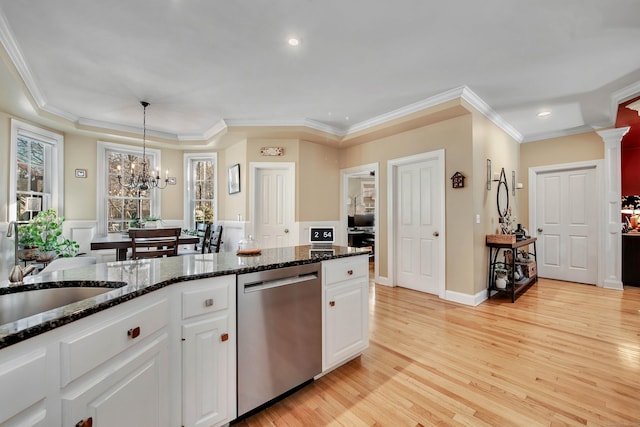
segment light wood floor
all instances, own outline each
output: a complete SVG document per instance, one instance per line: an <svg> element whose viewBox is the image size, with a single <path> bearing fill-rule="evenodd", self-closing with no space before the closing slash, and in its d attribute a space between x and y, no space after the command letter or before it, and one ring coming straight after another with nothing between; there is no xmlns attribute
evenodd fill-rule
<svg viewBox="0 0 640 427"><path fill-rule="evenodd" d="M572 425L607 426L640 426L640 288L628 287L623 291L606 290L592 286L542 279L513 304L508 300L491 300L474 307L450 303L429 295L404 289L372 285L370 301L370 346L361 357L332 372L285 399L238 424L244 426L402 426L455 425L478 426L549 426Z"/></svg>

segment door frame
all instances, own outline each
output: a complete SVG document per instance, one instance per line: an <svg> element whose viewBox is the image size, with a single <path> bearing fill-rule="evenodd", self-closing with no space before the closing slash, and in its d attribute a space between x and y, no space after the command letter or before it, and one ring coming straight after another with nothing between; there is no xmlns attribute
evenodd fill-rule
<svg viewBox="0 0 640 427"><path fill-rule="evenodd" d="M431 160L436 160L440 169L441 186L440 205L440 214L441 222L437 249L441 255L439 258L438 273L438 297L444 299L446 296L446 225L445 192L446 188L445 169L445 149L440 149L432 151L404 157L393 159L387 161L388 184L387 189L388 200L387 207L387 229L389 245L388 246L388 276L391 280L393 287L397 286L396 268L395 267L397 239L395 227L397 214L396 210L397 196L395 191L397 180L397 172L399 166Z"/></svg>
<svg viewBox="0 0 640 427"><path fill-rule="evenodd" d="M595 206L597 230L596 236L597 240L597 276L596 286L600 287L604 287L604 269L603 267L605 250L604 246L605 238L604 218L606 217L604 210L605 208L603 192L603 160L592 160L587 161L567 163L552 165L534 167L530 167L528 172L529 192L529 225L530 235L535 236L535 231L538 228L536 215L537 207L537 176L544 173L585 169L595 169L596 194L595 201Z"/></svg>
<svg viewBox="0 0 640 427"><path fill-rule="evenodd" d="M373 171L375 175L374 179L376 187L376 197L374 205L374 216L375 214L374 231L375 235L374 242L374 279L377 283L379 279L379 264L378 260L379 248L379 224L380 222L379 209L380 189L379 178L379 163L368 164L340 170L341 179L340 194L340 231L338 234L341 245L348 246L348 236L346 232L348 225L348 206L347 197L349 185L349 178L354 175L358 175L367 172Z"/></svg>
<svg viewBox="0 0 640 427"><path fill-rule="evenodd" d="M272 169L276 170L287 169L289 176L289 182L291 197L289 197L289 205L287 209L291 214L291 224L289 225L290 235L290 244L299 244L299 237L295 226L296 218L296 187L295 162L249 162L249 179L250 183L249 192L249 206L250 217L249 226L250 234L255 234L256 228L257 209L256 196L255 192L257 187L258 173L259 170L268 170Z"/></svg>

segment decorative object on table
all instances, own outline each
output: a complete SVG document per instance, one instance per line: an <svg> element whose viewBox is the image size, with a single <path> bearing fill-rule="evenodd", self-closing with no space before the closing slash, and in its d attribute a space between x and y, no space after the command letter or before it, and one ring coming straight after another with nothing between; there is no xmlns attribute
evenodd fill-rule
<svg viewBox="0 0 640 427"><path fill-rule="evenodd" d="M78 178L87 178L87 170L85 169L75 169L75 177Z"/></svg>
<svg viewBox="0 0 640 427"><path fill-rule="evenodd" d="M150 104L144 100L140 102L143 108L143 142L142 165L141 171L137 174L135 172L135 164L132 163L129 179L123 179L120 165L117 166L118 174L117 176L118 182L122 187L137 189L140 191L145 191L151 188L162 189L166 188L168 181L168 169L165 173L165 179L161 181L160 174L160 168L158 167L153 175L147 160L146 153L146 109Z"/></svg>
<svg viewBox="0 0 640 427"><path fill-rule="evenodd" d="M146 228L158 228L158 227L161 223L161 219L157 217L150 216L143 219Z"/></svg>
<svg viewBox="0 0 640 427"><path fill-rule="evenodd" d="M495 285L497 289L506 289L507 283L507 270L503 269L495 269L496 278L495 281Z"/></svg>
<svg viewBox="0 0 640 427"><path fill-rule="evenodd" d="M47 262L57 256L68 257L76 256L79 250L79 244L72 240L67 239L62 236L62 225L64 221L64 217L59 217L56 210L49 209L41 212L28 223L18 227L18 239L19 249L18 254L20 259L34 261ZM31 250L31 255L27 255L26 249L38 249L35 254Z"/></svg>
<svg viewBox="0 0 640 427"><path fill-rule="evenodd" d="M526 232L523 227L522 229L522 224L517 224L517 227L514 233L516 236L516 240L524 240L526 237Z"/></svg>
<svg viewBox="0 0 640 427"><path fill-rule="evenodd" d="M235 194L240 192L240 164L235 164L228 169L228 194Z"/></svg>
<svg viewBox="0 0 640 427"><path fill-rule="evenodd" d="M516 269L514 273L514 280L518 281L524 278L524 274L523 272L522 265L518 264L517 266L516 264Z"/></svg>
<svg viewBox="0 0 640 427"><path fill-rule="evenodd" d="M462 173L458 172L457 172L451 177L452 183L452 187L455 188L464 188L464 181L465 177Z"/></svg>
<svg viewBox="0 0 640 427"><path fill-rule="evenodd" d="M19 265L14 265L11 270L8 278L11 284L22 284L23 278L29 274L37 268L33 263L23 268Z"/></svg>
<svg viewBox="0 0 640 427"><path fill-rule="evenodd" d="M537 272L536 262L534 261L530 261L522 265L521 263L521 265L523 276L527 278L531 278L536 276Z"/></svg>
<svg viewBox="0 0 640 427"><path fill-rule="evenodd" d="M510 207L506 209L506 213L499 218L500 227L502 234L511 234L513 229L513 225L514 225L516 221L516 217L512 215L512 211Z"/></svg>
<svg viewBox="0 0 640 427"><path fill-rule="evenodd" d="M284 147L261 147L260 152L261 156L283 156L284 154Z"/></svg>
<svg viewBox="0 0 640 427"><path fill-rule="evenodd" d="M235 254L242 256L252 256L261 254L261 249L259 249L256 240L251 236L253 235L248 235L247 239L241 239L238 244L238 248Z"/></svg>
<svg viewBox="0 0 640 427"><path fill-rule="evenodd" d="M486 237L486 243L499 244L511 244L516 242L516 236L512 234L487 234Z"/></svg>

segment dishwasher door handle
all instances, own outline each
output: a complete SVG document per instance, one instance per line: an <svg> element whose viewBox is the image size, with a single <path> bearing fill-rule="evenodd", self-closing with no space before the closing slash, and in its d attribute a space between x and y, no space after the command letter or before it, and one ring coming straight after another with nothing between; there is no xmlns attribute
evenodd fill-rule
<svg viewBox="0 0 640 427"><path fill-rule="evenodd" d="M302 283L318 279L318 274L316 273L304 274L306 275L295 276L277 279L244 284L244 293L260 291L278 287L301 283Z"/></svg>

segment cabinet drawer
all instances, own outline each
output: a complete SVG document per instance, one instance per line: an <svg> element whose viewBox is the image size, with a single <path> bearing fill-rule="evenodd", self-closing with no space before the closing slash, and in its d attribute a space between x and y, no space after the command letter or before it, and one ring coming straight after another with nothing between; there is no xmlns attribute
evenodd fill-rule
<svg viewBox="0 0 640 427"><path fill-rule="evenodd" d="M323 264L323 278L325 286L341 282L346 280L363 277L367 277L369 272L368 259L367 255L329 261L325 261Z"/></svg>
<svg viewBox="0 0 640 427"><path fill-rule="evenodd" d="M182 318L186 319L204 314L229 309L229 292L233 288L229 279L225 278L215 278L213 279L207 279L199 280L197 284L191 289L182 292ZM235 284L235 275L233 278L233 284Z"/></svg>
<svg viewBox="0 0 640 427"><path fill-rule="evenodd" d="M116 307L117 312L98 324L92 323L93 326L74 335L62 339L60 344L61 356L61 385L64 386L94 368L141 341L167 325L168 321L169 305L167 299L162 299L141 308L136 309L125 303L120 307ZM146 301L145 296L132 301L138 306Z"/></svg>
<svg viewBox="0 0 640 427"><path fill-rule="evenodd" d="M46 353L44 349L40 349L31 353L19 356L4 362L0 364L0 424L31 406L46 397L46 387L43 387L43 383L46 376Z"/></svg>

